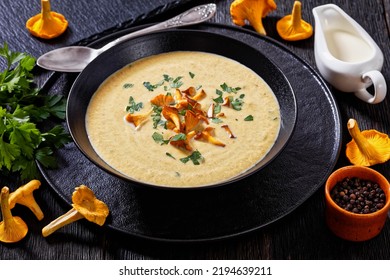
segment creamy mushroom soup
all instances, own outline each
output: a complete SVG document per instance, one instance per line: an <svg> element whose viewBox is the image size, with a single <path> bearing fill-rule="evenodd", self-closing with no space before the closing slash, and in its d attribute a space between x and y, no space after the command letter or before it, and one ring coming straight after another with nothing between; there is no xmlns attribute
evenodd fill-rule
<svg viewBox="0 0 390 280"><path fill-rule="evenodd" d="M273 145L278 135L280 126L280 114L278 102L270 87L253 71L240 63L222 56L201 52L178 51L156 55L136 61L113 74L102 84L93 96L88 107L86 119L87 132L94 148L104 161L117 170L131 178L150 184L174 187L190 187L208 185L227 180L240 174L252 167L266 155Z"/></svg>

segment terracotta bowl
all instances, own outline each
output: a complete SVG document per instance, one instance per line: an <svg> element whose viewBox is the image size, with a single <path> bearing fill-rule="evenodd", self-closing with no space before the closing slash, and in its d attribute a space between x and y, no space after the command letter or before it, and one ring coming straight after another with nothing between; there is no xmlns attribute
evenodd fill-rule
<svg viewBox="0 0 390 280"><path fill-rule="evenodd" d="M386 221L388 212L390 208L390 186L388 180L378 172L368 167L356 166L346 166L334 171L329 177L325 185L326 211L325 213L327 225L333 233L341 238L352 241L366 241L378 235L382 229ZM385 193L386 199L384 207L374 213L364 214L358 214L348 211L337 205L331 197L330 193L335 185L347 177L351 178L356 177L365 180L369 180L377 183Z"/></svg>

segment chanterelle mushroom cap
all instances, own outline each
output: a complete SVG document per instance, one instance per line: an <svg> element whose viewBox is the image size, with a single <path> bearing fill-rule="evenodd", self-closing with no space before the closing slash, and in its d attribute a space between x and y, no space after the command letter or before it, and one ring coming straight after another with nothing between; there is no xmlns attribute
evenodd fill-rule
<svg viewBox="0 0 390 280"><path fill-rule="evenodd" d="M33 191L39 188L41 184L42 183L38 180L31 180L31 181L24 185L20 187L9 195L9 203L10 209L14 208L15 204L19 204L23 205L27 207L34 213L38 220L42 220L44 216L44 215L41 209L35 200L33 195Z"/></svg>
<svg viewBox="0 0 390 280"><path fill-rule="evenodd" d="M42 230L42 235L45 237L51 234L60 228L64 226L80 219L84 218L91 222L95 223L101 226L105 223L106 218L109 213L109 209L107 205L103 202L97 199L95 195L91 189L84 185L80 185L80 186L76 188L72 196L73 208L63 215L59 217L46 226Z"/></svg>
<svg viewBox="0 0 390 280"><path fill-rule="evenodd" d="M301 14L301 1L295 1L294 4L292 14L286 16L281 19L277 22L277 31L280 36L285 40L290 41L296 41L306 39L312 36L313 32L312 25L302 19Z"/></svg>
<svg viewBox="0 0 390 280"><path fill-rule="evenodd" d="M233 23L240 26L244 26L246 19L250 24L257 32L261 34L266 35L266 31L265 30L262 22L262 18L266 17L267 14L277 8L276 3L272 0L236 0L231 3L230 9L230 13L232 17Z"/></svg>
<svg viewBox="0 0 390 280"><path fill-rule="evenodd" d="M63 15L55 12L51 11L50 2L49 0L41 0L41 13L34 16L29 19L26 23L26 27L32 35L45 39L49 39L57 37L63 33L67 28L68 22Z"/></svg>
<svg viewBox="0 0 390 280"><path fill-rule="evenodd" d="M9 187L3 187L1 191L1 209L3 220L0 224L0 241L7 243L12 243L17 242L24 238L28 232L28 228L25 222L19 217L13 217L10 210L9 203Z"/></svg>
<svg viewBox="0 0 390 280"><path fill-rule="evenodd" d="M101 226L103 225L109 213L108 206L103 202L97 199L95 195L91 189L84 185L80 185L82 186L77 187L74 192L72 197L73 207L89 221L97 224Z"/></svg>
<svg viewBox="0 0 390 280"><path fill-rule="evenodd" d="M347 144L346 149L346 155L352 164L357 165L366 166L370 166L388 161L390 158L390 140L387 134L382 133L376 130L366 130L361 132L355 119L350 119L348 122L348 129L350 134L353 139Z"/></svg>

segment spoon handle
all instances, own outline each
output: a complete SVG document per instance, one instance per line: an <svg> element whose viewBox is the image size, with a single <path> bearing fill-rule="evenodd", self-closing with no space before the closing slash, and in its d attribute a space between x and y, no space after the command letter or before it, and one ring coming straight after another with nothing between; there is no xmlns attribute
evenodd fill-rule
<svg viewBox="0 0 390 280"><path fill-rule="evenodd" d="M161 30L169 29L171 28L192 25L200 23L205 21L213 17L216 11L216 6L213 2L208 4L202 5L194 7L172 18L162 22L140 30L131 33L118 38L99 49L99 53L103 52L116 45L122 42L138 36Z"/></svg>

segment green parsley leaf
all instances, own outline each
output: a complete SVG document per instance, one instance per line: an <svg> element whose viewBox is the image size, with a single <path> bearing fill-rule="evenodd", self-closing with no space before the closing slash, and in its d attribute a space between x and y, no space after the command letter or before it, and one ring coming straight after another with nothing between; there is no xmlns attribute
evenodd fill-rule
<svg viewBox="0 0 390 280"><path fill-rule="evenodd" d="M139 111L143 108L143 104L142 102L136 103L133 97L131 95L129 99L129 104L126 108L126 111L132 114L137 111Z"/></svg>
<svg viewBox="0 0 390 280"><path fill-rule="evenodd" d="M166 155L171 158L174 159L176 159L173 155L167 152L166 151Z"/></svg>
<svg viewBox="0 0 390 280"><path fill-rule="evenodd" d="M156 129L158 125L165 127L166 123L166 121L163 121L161 116L162 110L164 108L154 105L153 105L152 109L153 111L152 116L153 124L153 128L155 128Z"/></svg>
<svg viewBox="0 0 390 280"><path fill-rule="evenodd" d="M237 98L231 102L232 108L235 110L240 111L242 108L244 102L240 99Z"/></svg>
<svg viewBox="0 0 390 280"><path fill-rule="evenodd" d="M25 53L14 52L10 50L5 42L2 48L0 46L0 56L6 60L6 69L0 73L0 170L3 175L18 175L22 179L29 179L38 178L40 174L37 166L37 162L41 163L44 167L55 167L56 160L53 154L54 150L61 147L71 141L70 135L66 133L62 126L57 126L46 132L42 129L38 128L38 123L51 117L61 119L65 119L65 113L66 99L60 95L55 95L44 92L34 86L32 71L35 65L36 59Z"/></svg>
<svg viewBox="0 0 390 280"><path fill-rule="evenodd" d="M130 83L125 83L123 86L124 89L128 89L134 87L134 84Z"/></svg>
<svg viewBox="0 0 390 280"><path fill-rule="evenodd" d="M166 74L163 74L163 77L164 81L169 82L173 81L173 78Z"/></svg>
<svg viewBox="0 0 390 280"><path fill-rule="evenodd" d="M199 151L194 151L192 154L186 157L180 159L181 162L186 163L191 160L192 161L194 165L200 165L200 161L203 160L203 157Z"/></svg>
<svg viewBox="0 0 390 280"><path fill-rule="evenodd" d="M229 86L225 83L224 83L221 85L219 86L223 89L222 90L228 93L236 93L240 90L242 89L240 87L236 87L234 88Z"/></svg>
<svg viewBox="0 0 390 280"><path fill-rule="evenodd" d="M183 76L179 76L173 80L170 84L170 87L173 88L178 88L183 85L183 82L180 80L184 77Z"/></svg>
<svg viewBox="0 0 390 280"><path fill-rule="evenodd" d="M220 104L216 104L214 107L214 113L215 115L220 113L221 112L221 108L222 108Z"/></svg>
<svg viewBox="0 0 390 280"><path fill-rule="evenodd" d="M252 115L248 115L248 116L244 118L244 121L253 121L253 116Z"/></svg>
<svg viewBox="0 0 390 280"><path fill-rule="evenodd" d="M46 132L41 134L42 138L42 141L41 146L48 147L53 147L57 149L61 148L62 147L71 141L71 138L69 134L65 131L64 127L60 125L57 125L53 127L53 128Z"/></svg>
<svg viewBox="0 0 390 280"><path fill-rule="evenodd" d="M223 122L221 119L217 118L213 118L210 120L214 123L218 124Z"/></svg>
<svg viewBox="0 0 390 280"><path fill-rule="evenodd" d="M36 153L36 158L44 167L49 168L55 168L57 167L57 163L54 156L53 157L53 152L51 148L47 147L43 147L45 148L38 149Z"/></svg>
<svg viewBox="0 0 390 280"><path fill-rule="evenodd" d="M163 135L157 132L154 132L152 136L153 140L157 143L161 144L162 145L167 144L171 141L168 139L169 140L164 140L164 139Z"/></svg>
<svg viewBox="0 0 390 280"><path fill-rule="evenodd" d="M155 84L154 85L149 82L144 82L143 84L148 90L149 91L153 91L160 86L162 86L164 84L164 80L162 81L161 81Z"/></svg>
<svg viewBox="0 0 390 280"><path fill-rule="evenodd" d="M186 140L186 135L183 133L179 133L177 134L170 138L172 139L169 140L174 141Z"/></svg>
<svg viewBox="0 0 390 280"><path fill-rule="evenodd" d="M193 79L195 76L195 74L191 72L189 72L189 76Z"/></svg>
<svg viewBox="0 0 390 280"><path fill-rule="evenodd" d="M212 100L215 102L218 103L223 103L224 101L222 96L220 96Z"/></svg>

